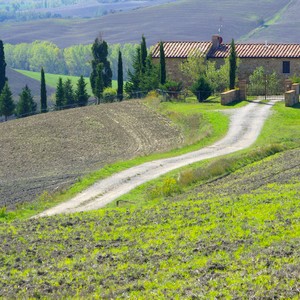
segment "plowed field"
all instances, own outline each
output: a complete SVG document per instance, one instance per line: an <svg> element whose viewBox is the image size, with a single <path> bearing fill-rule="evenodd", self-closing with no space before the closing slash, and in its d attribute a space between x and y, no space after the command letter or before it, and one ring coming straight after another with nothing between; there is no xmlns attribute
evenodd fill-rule
<svg viewBox="0 0 300 300"><path fill-rule="evenodd" d="M0 207L6 205L9 209L21 202L30 201L45 190L54 191L70 185L83 175L100 168L107 164L155 152L160 152L169 150L183 144L183 138L180 131L167 119L151 110L139 102L132 101L113 104L107 104L45 114L7 122L0 124Z"/></svg>

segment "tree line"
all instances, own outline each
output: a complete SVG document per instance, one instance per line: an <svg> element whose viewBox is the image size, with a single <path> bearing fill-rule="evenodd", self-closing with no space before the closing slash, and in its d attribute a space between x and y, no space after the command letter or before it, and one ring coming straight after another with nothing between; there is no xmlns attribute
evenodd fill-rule
<svg viewBox="0 0 300 300"><path fill-rule="evenodd" d="M61 49L54 43L46 41L36 41L32 43L24 43L13 45L8 43L4 44L6 62L8 66L12 68L39 72L42 66L47 73L60 74L67 75L88 77L91 73L92 69L91 62L93 58L92 49L92 44L86 45L75 45L67 48ZM138 45L128 43L123 45L119 44L115 44L109 45L107 59L110 61L114 80L117 80L118 59L119 51L120 49L122 53L124 70L131 69L132 63L132 58ZM124 73L124 79L127 80L127 73Z"/></svg>

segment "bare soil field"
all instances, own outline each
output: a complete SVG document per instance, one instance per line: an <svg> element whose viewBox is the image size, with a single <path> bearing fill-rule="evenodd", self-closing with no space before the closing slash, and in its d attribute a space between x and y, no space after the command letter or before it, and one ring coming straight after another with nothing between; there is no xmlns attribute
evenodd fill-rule
<svg viewBox="0 0 300 300"><path fill-rule="evenodd" d="M18 203L32 200L45 190L52 191L58 190L70 185L83 175L99 169L107 164L157 152L163 152L179 146L184 142L181 132L167 119L151 110L138 101L128 101L119 103L102 105L49 113L26 118L21 120L15 120L0 124L0 196L0 206L6 206L11 209Z"/></svg>
<svg viewBox="0 0 300 300"><path fill-rule="evenodd" d="M209 183L204 184L192 190L192 194L199 198L204 199L208 197L208 195L215 195L226 196L231 195L255 194L263 187L271 186L275 183L280 184L299 182L300 174L300 149L294 149L277 154L252 165L246 167L239 171L229 174L229 175Z"/></svg>
<svg viewBox="0 0 300 300"><path fill-rule="evenodd" d="M249 0L245 1L221 0L216 1L194 0L180 0L172 3L112 14L92 19L51 19L28 22L8 23L1 24L0 31L1 39L6 43L14 44L24 42L30 43L36 40L47 40L55 43L61 48L76 44L90 44L100 32L105 40L110 44L119 43L139 43L142 35L146 36L148 47L162 40L207 41L211 40L211 36L216 33L221 25L221 33L225 42L230 42L232 38L237 40L257 28L262 20L270 20L290 2L290 0L263 0L259 2L259 10L257 3ZM294 36L288 32L291 42Z"/></svg>

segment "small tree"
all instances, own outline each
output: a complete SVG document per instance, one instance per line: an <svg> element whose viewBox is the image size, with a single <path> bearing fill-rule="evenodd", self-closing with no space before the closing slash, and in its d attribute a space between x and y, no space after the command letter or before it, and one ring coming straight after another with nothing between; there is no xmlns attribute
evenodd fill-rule
<svg viewBox="0 0 300 300"><path fill-rule="evenodd" d="M232 39L230 52L229 61L230 68L229 71L229 89L234 89L235 87L236 78L237 62L237 55L236 53L234 39Z"/></svg>
<svg viewBox="0 0 300 300"><path fill-rule="evenodd" d="M160 42L160 84L162 84L162 85L166 83L166 65L164 49L163 42Z"/></svg>
<svg viewBox="0 0 300 300"><path fill-rule="evenodd" d="M192 85L191 90L196 96L199 102L201 102L207 99L212 93L212 89L210 84L207 78L206 77L201 75L196 82Z"/></svg>
<svg viewBox="0 0 300 300"><path fill-rule="evenodd" d="M0 94L3 89L7 80L6 75L6 64L5 59L4 48L2 40L0 40Z"/></svg>
<svg viewBox="0 0 300 300"><path fill-rule="evenodd" d="M6 82L2 91L0 95L0 115L4 115L5 117L5 121L7 121L8 117L14 113L15 105L12 98L12 94L9 87L7 82Z"/></svg>
<svg viewBox="0 0 300 300"><path fill-rule="evenodd" d="M42 67L41 70L41 96L40 94L41 100L41 113L43 113L47 112L47 96L46 85L44 69Z"/></svg>
<svg viewBox="0 0 300 300"><path fill-rule="evenodd" d="M71 80L69 78L64 82L63 86L64 92L64 103L66 108L72 108L76 106L75 99L75 97Z"/></svg>
<svg viewBox="0 0 300 300"><path fill-rule="evenodd" d="M61 77L59 77L58 81L55 95L56 101L56 110L60 110L63 109L64 103L64 89L63 82Z"/></svg>
<svg viewBox="0 0 300 300"><path fill-rule="evenodd" d="M118 83L117 94L119 101L122 101L123 99L124 79L123 81L123 69L122 54L120 50L119 49L118 60L118 76L117 81Z"/></svg>
<svg viewBox="0 0 300 300"><path fill-rule="evenodd" d="M86 106L88 102L89 96L86 90L86 84L83 76L80 76L80 77L77 83L77 88L75 92L75 97L77 102L79 106Z"/></svg>
<svg viewBox="0 0 300 300"><path fill-rule="evenodd" d="M22 89L21 95L20 93L19 98L20 96L19 101L17 105L17 113L18 117L24 117L35 114L36 112L37 105L34 101L32 94L31 96L31 91L27 85Z"/></svg>

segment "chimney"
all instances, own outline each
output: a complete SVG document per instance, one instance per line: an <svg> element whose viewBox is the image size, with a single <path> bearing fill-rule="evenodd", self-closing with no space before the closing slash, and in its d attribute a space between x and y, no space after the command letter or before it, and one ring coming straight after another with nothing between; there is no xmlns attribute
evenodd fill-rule
<svg viewBox="0 0 300 300"><path fill-rule="evenodd" d="M221 36L216 34L217 35L213 35L212 38L212 49L217 49L219 47L223 40Z"/></svg>

